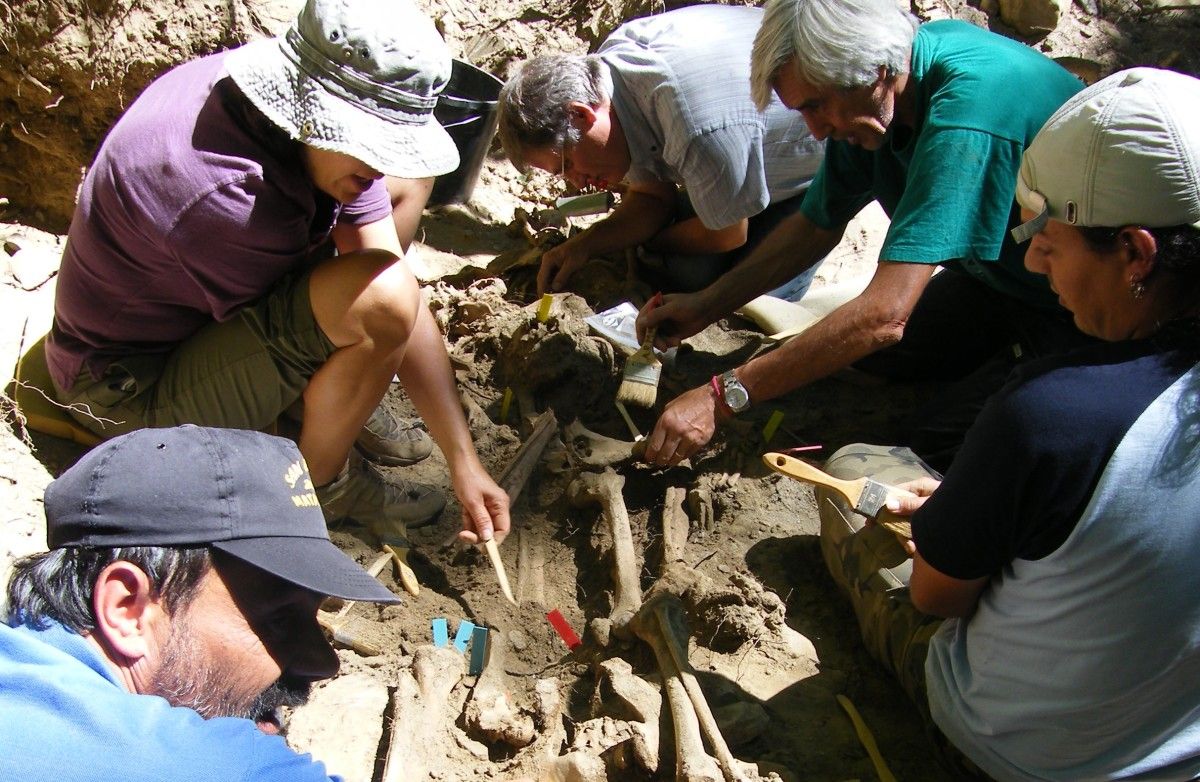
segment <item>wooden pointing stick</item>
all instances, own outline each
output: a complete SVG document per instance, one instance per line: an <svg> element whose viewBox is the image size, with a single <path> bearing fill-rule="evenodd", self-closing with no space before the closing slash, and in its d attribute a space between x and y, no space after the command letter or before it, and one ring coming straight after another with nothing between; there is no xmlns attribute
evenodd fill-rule
<svg viewBox="0 0 1200 782"><path fill-rule="evenodd" d="M540 415L535 421L530 436L504 470L497 482L508 493L510 508L515 503L532 473L552 435L557 431L557 422L553 412L548 410ZM513 605L517 604L511 588L503 562L499 554L497 542L493 538L484 542L484 547L495 570L503 594Z"/></svg>

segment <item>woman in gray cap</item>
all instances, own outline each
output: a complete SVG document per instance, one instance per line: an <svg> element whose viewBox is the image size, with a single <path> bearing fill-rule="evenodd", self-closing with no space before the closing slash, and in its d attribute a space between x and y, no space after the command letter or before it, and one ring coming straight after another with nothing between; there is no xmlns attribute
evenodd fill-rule
<svg viewBox="0 0 1200 782"><path fill-rule="evenodd" d="M927 476L904 485L919 496L889 500L890 511L911 515L912 540L902 546L879 526L865 527L844 504L821 503L823 552L836 580L849 594L872 653L893 670L961 766L1000 780L1193 779L1200 773L1200 605L1193 588L1200 551L1200 225L1200 81L1177 73L1141 67L1115 74L1078 94L1049 119L1024 155L1016 195L1026 221L1013 234L1028 245L1025 264L1045 276L1081 330L1105 341L1065 356L1027 363L988 403L943 482ZM871 474L894 482L923 473L919 465L866 446L851 446L831 457L828 469L842 478ZM908 582L910 601L887 587Z"/></svg>
<svg viewBox="0 0 1200 782"><path fill-rule="evenodd" d="M189 423L261 430L300 400L304 402L299 442L328 521L354 517L387 539L403 538L406 526L432 521L446 501L434 488L383 476L351 451L356 444L369 459L388 465L410 464L429 454L428 436L399 426L379 404L397 375L445 456L469 539L487 538L508 528L507 500L476 456L450 372L445 346L403 256L383 177L424 179L453 170L459 162L454 142L434 119L433 108L452 71L450 52L428 18L408 0L310 0L285 35L182 64L150 85L108 134L83 184L61 267L47 357L58 395L81 424L105 438L133 429ZM318 254L332 240L336 257Z"/></svg>

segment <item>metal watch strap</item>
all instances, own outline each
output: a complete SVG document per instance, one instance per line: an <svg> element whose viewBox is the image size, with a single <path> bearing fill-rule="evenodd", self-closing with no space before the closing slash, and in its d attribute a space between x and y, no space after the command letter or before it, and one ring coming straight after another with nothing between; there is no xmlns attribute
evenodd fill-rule
<svg viewBox="0 0 1200 782"><path fill-rule="evenodd" d="M724 403L731 413L735 414L746 411L750 405L749 391L736 375L735 370L729 370L720 376L722 391L721 397ZM736 392L731 395L731 391Z"/></svg>

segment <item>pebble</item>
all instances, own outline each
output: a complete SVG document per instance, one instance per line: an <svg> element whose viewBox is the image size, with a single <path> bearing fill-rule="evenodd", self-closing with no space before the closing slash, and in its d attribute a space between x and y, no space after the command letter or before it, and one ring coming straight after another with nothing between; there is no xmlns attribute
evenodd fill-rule
<svg viewBox="0 0 1200 782"><path fill-rule="evenodd" d="M508 641L511 648L517 651L522 651L526 649L528 645L528 639L524 632L517 630L513 630L508 632Z"/></svg>

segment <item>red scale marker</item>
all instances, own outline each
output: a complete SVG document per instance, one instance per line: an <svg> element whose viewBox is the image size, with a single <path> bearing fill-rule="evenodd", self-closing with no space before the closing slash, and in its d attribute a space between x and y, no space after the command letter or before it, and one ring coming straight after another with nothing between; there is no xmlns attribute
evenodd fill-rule
<svg viewBox="0 0 1200 782"><path fill-rule="evenodd" d="M571 651L582 643L567 621L558 609L554 609L546 615L553 628L561 638Z"/></svg>

